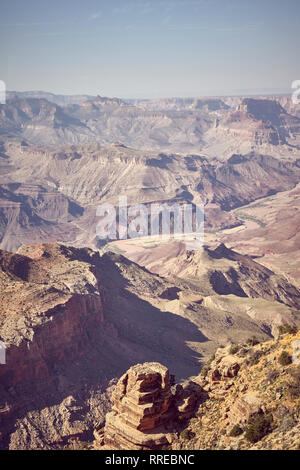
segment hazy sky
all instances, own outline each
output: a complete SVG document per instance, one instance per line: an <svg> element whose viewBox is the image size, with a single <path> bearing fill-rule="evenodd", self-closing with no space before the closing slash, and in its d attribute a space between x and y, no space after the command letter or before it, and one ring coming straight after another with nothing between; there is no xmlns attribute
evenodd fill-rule
<svg viewBox="0 0 300 470"><path fill-rule="evenodd" d="M99 94L103 96L138 97L196 96L240 93L259 90L266 91L289 90L293 80L300 79L300 0L87 0L0 0L0 80L4 80L8 90L42 90L65 94Z"/></svg>

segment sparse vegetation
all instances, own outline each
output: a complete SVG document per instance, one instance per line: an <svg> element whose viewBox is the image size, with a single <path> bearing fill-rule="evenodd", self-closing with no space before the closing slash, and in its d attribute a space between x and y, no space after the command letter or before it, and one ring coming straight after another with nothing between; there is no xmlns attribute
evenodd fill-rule
<svg viewBox="0 0 300 470"><path fill-rule="evenodd" d="M111 252L117 254L124 254L125 252L125 251L121 249L117 246L109 244L105 246L104 245L102 252L103 250L103 253Z"/></svg>
<svg viewBox="0 0 300 470"><path fill-rule="evenodd" d="M275 381L279 376L280 375L278 370L274 369L272 369L267 372L266 381L266 383L271 384L275 382Z"/></svg>
<svg viewBox="0 0 300 470"><path fill-rule="evenodd" d="M247 220L255 222L258 225L263 228L266 227L266 223L262 221L256 217L251 215L239 212L236 212L236 214L242 221L246 221Z"/></svg>
<svg viewBox="0 0 300 470"><path fill-rule="evenodd" d="M294 428L297 423L293 416L288 415L284 417L283 418L280 423L279 429L283 432L287 432Z"/></svg>
<svg viewBox="0 0 300 470"><path fill-rule="evenodd" d="M300 367L299 365L294 369L289 371L293 381L292 383L289 383L288 388L288 392L291 399L296 399L300 397Z"/></svg>
<svg viewBox="0 0 300 470"><path fill-rule="evenodd" d="M180 438L184 440L187 440L195 436L190 435L192 434L190 430L188 429L184 429L180 434Z"/></svg>
<svg viewBox="0 0 300 470"><path fill-rule="evenodd" d="M65 450L89 450L92 448L92 444L91 442L81 441L77 438L75 438L70 440L67 446L65 446Z"/></svg>
<svg viewBox="0 0 300 470"><path fill-rule="evenodd" d="M229 434L229 436L234 437L236 437L244 433L243 429L237 424L235 425L234 425Z"/></svg>
<svg viewBox="0 0 300 470"><path fill-rule="evenodd" d="M282 351L282 352L278 358L278 361L280 365L284 366L288 365L292 363L292 358L288 352L286 351Z"/></svg>
<svg viewBox="0 0 300 470"><path fill-rule="evenodd" d="M269 433L270 433L272 429L273 417L271 413L267 415L256 415L249 419L247 429L245 433L245 437L248 441L252 443L256 443Z"/></svg>
<svg viewBox="0 0 300 470"><path fill-rule="evenodd" d="M260 359L263 355L263 352L261 351L255 351L250 353L250 356L247 362L250 366L258 364L258 363Z"/></svg>
<svg viewBox="0 0 300 470"><path fill-rule="evenodd" d="M247 344L251 346L254 346L260 343L260 342L257 338L256 336L253 336L247 340Z"/></svg>
<svg viewBox="0 0 300 470"><path fill-rule="evenodd" d="M282 324L284 325L280 325L278 329L280 335L287 334L296 334L298 330L296 326L288 324Z"/></svg>
<svg viewBox="0 0 300 470"><path fill-rule="evenodd" d="M232 354L236 354L239 350L240 349L238 345L234 344L232 344L229 350L229 353Z"/></svg>
<svg viewBox="0 0 300 470"><path fill-rule="evenodd" d="M203 366L201 370L201 376L206 377L208 373L209 369L209 367L207 366Z"/></svg>

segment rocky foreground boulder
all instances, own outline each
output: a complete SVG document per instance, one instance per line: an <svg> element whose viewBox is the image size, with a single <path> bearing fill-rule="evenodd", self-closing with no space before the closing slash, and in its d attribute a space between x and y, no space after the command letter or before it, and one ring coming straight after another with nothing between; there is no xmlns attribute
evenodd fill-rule
<svg viewBox="0 0 300 470"><path fill-rule="evenodd" d="M130 368L120 379L112 396L113 405L111 413L107 413L105 427L101 431L95 432L96 442L96 448L127 450L142 450L159 449L165 446L169 446L177 437L178 422L184 417L192 415L201 394L201 387L191 381L171 388L168 368L156 362L148 362L143 364L138 364Z"/></svg>

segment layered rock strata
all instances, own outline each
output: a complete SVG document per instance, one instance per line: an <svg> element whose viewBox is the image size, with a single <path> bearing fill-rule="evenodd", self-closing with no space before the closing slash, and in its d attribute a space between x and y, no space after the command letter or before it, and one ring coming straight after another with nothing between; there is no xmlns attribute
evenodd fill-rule
<svg viewBox="0 0 300 470"><path fill-rule="evenodd" d="M151 362L143 364L139 364L132 367L120 378L112 398L113 402L113 407L111 412L107 414L104 435L105 445L113 448L122 449L145 449L156 448L170 443L172 439L171 431L173 426L168 431L168 428L175 416L176 411L173 405L173 397L170 386L168 369L159 363Z"/></svg>
<svg viewBox="0 0 300 470"><path fill-rule="evenodd" d="M107 413L103 439L105 448L137 450L157 449L171 444L176 435L176 427L179 415L183 418L192 415L199 397L200 387L190 381L171 389L168 369L159 363L155 362L142 363L131 367L120 379L112 396L113 406L111 413Z"/></svg>

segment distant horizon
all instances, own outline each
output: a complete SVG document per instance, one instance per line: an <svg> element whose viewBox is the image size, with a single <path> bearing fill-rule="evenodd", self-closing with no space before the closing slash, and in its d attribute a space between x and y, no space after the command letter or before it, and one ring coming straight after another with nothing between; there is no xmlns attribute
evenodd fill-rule
<svg viewBox="0 0 300 470"><path fill-rule="evenodd" d="M7 90L7 93L11 94L26 93L28 94L33 93L41 93L59 96L75 97L78 96L87 96L92 98L99 96L103 98L110 98L108 99L118 98L122 100L135 100L144 101L142 100L152 101L166 99L188 99L217 98L228 97L226 98L235 97L260 96L291 95L291 90L270 90L245 90L245 92L237 92L218 94L204 94L164 96L153 98L147 96L143 97L119 96L115 94L113 95L109 95L101 93L96 93L92 94L83 92L79 93L64 93L45 90L39 89L32 89L28 90Z"/></svg>

